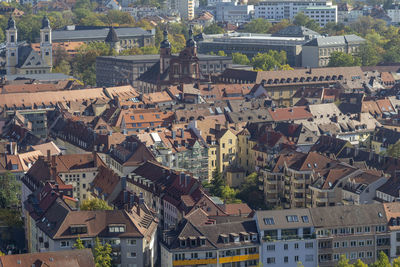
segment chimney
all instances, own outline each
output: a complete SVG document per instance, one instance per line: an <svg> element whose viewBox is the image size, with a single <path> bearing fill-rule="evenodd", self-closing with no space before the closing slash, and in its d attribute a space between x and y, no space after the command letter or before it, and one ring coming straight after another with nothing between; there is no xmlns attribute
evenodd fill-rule
<svg viewBox="0 0 400 267"><path fill-rule="evenodd" d="M137 207L136 212L139 217L140 215L140 204L138 203L136 207Z"/></svg>
<svg viewBox="0 0 400 267"><path fill-rule="evenodd" d="M172 139L175 140L176 138L176 133L173 129L172 134Z"/></svg>
<svg viewBox="0 0 400 267"><path fill-rule="evenodd" d="M183 138L184 138L184 129L182 128L178 129L180 130L180 137Z"/></svg>
<svg viewBox="0 0 400 267"><path fill-rule="evenodd" d="M121 178L121 188L122 190L126 190L126 176L122 177Z"/></svg>
<svg viewBox="0 0 400 267"><path fill-rule="evenodd" d="M47 160L50 161L51 159L51 154L50 150L47 150Z"/></svg>
<svg viewBox="0 0 400 267"><path fill-rule="evenodd" d="M134 195L132 194L130 194L129 202L130 206L131 209L134 205Z"/></svg>
<svg viewBox="0 0 400 267"><path fill-rule="evenodd" d="M211 91L211 83L208 83L208 91Z"/></svg>

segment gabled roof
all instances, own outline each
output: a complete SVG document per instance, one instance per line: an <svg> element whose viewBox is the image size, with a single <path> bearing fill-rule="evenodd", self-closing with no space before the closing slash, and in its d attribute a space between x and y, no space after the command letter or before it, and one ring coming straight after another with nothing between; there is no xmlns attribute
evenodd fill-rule
<svg viewBox="0 0 400 267"><path fill-rule="evenodd" d="M91 249L83 249L79 250L66 250L51 252L30 253L24 254L8 255L0 256L0 267L19 267L24 266L47 267L56 267L60 266L71 267L95 267L95 263Z"/></svg>
<svg viewBox="0 0 400 267"><path fill-rule="evenodd" d="M47 68L49 67L46 62L43 61L41 56L32 48L29 46L21 46L19 47L18 48L18 61L17 68Z"/></svg>

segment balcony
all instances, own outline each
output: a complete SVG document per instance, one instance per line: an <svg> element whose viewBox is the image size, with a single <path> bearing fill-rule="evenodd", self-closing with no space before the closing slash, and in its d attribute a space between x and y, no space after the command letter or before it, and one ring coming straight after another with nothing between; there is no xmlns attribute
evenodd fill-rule
<svg viewBox="0 0 400 267"><path fill-rule="evenodd" d="M300 193L304 193L305 189L303 188L294 188L294 192Z"/></svg>
<svg viewBox="0 0 400 267"><path fill-rule="evenodd" d="M259 259L259 255L258 253L256 254L240 255L236 256L222 257L219 258L219 262L220 264L227 263L239 262L243 261L252 260L257 260Z"/></svg>
<svg viewBox="0 0 400 267"><path fill-rule="evenodd" d="M268 184L272 184L276 185L278 182L276 179L266 179L266 183Z"/></svg>
<svg viewBox="0 0 400 267"><path fill-rule="evenodd" d="M217 264L217 259L215 258L210 258L208 259L199 259L181 260L177 260L173 261L173 266L177 266L198 265Z"/></svg>
<svg viewBox="0 0 400 267"><path fill-rule="evenodd" d="M328 198L326 197L316 197L315 200L317 202L321 202L325 203L328 202Z"/></svg>

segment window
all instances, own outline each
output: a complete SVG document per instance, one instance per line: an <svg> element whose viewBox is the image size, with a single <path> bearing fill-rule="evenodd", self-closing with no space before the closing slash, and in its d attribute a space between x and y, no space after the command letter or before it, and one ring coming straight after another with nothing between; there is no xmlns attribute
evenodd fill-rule
<svg viewBox="0 0 400 267"><path fill-rule="evenodd" d="M212 258L213 257L213 253L211 252L206 252L206 258Z"/></svg>
<svg viewBox="0 0 400 267"><path fill-rule="evenodd" d="M136 239L128 239L127 242L127 244L133 246L131 245L136 245Z"/></svg>
<svg viewBox="0 0 400 267"><path fill-rule="evenodd" d="M365 228L364 226L364 232L369 233L370 231L370 226L366 226Z"/></svg>
<svg viewBox="0 0 400 267"><path fill-rule="evenodd" d="M358 243L358 246L363 247L361 246L365 246L365 241L364 240L360 240Z"/></svg>
<svg viewBox="0 0 400 267"><path fill-rule="evenodd" d="M356 259L357 257L357 252L351 252L350 255L350 259Z"/></svg>
<svg viewBox="0 0 400 267"><path fill-rule="evenodd" d="M191 258L193 259L197 259L198 257L198 253L191 253Z"/></svg>
<svg viewBox="0 0 400 267"><path fill-rule="evenodd" d="M139 115L139 118L143 120L144 118L144 116L143 115Z"/></svg>
<svg viewBox="0 0 400 267"><path fill-rule="evenodd" d="M358 253L358 258L364 258L365 257L365 253L363 251Z"/></svg>
<svg viewBox="0 0 400 267"><path fill-rule="evenodd" d="M369 251L366 252L366 257L368 258L372 258L373 256L373 252Z"/></svg>
<svg viewBox="0 0 400 267"><path fill-rule="evenodd" d="M342 247L345 248L348 246L348 242L347 241L343 241L342 243Z"/></svg>
<svg viewBox="0 0 400 267"><path fill-rule="evenodd" d="M288 222L298 222L299 220L298 221L298 216L296 215L288 215L290 216L286 216Z"/></svg>
<svg viewBox="0 0 400 267"><path fill-rule="evenodd" d="M275 251L275 245L267 245L267 251Z"/></svg>
<svg viewBox="0 0 400 267"><path fill-rule="evenodd" d="M313 243L312 242L309 242L305 243L305 248L313 248Z"/></svg>
<svg viewBox="0 0 400 267"><path fill-rule="evenodd" d="M284 250L288 250L288 244L284 244Z"/></svg>
<svg viewBox="0 0 400 267"><path fill-rule="evenodd" d="M338 261L340 258L340 254L334 254L333 256L333 260Z"/></svg>
<svg viewBox="0 0 400 267"><path fill-rule="evenodd" d="M307 262L313 261L314 260L313 255L306 255L305 260Z"/></svg>
<svg viewBox="0 0 400 267"><path fill-rule="evenodd" d="M295 243L294 246L295 249L299 249L299 244L297 243Z"/></svg>
<svg viewBox="0 0 400 267"><path fill-rule="evenodd" d="M228 144L232 144L232 139L228 139Z"/></svg>
<svg viewBox="0 0 400 267"><path fill-rule="evenodd" d="M284 262L287 263L288 263L288 257L286 255L284 258Z"/></svg>
<svg viewBox="0 0 400 267"><path fill-rule="evenodd" d="M135 116L131 116L129 117L133 120L135 120Z"/></svg>
<svg viewBox="0 0 400 267"><path fill-rule="evenodd" d="M334 242L334 248L339 248L340 246L340 242Z"/></svg>
<svg viewBox="0 0 400 267"><path fill-rule="evenodd" d="M369 246L373 245L373 240L369 239L371 240L367 240L366 243L366 245Z"/></svg>
<svg viewBox="0 0 400 267"><path fill-rule="evenodd" d="M356 247L357 245L357 241L350 241L350 247Z"/></svg>
<svg viewBox="0 0 400 267"><path fill-rule="evenodd" d="M267 264L274 264L275 262L275 258L274 257L270 257L268 258L267 259Z"/></svg>
<svg viewBox="0 0 400 267"><path fill-rule="evenodd" d="M267 225L274 225L275 223L274 224L274 219L272 218L264 218L264 223Z"/></svg>
<svg viewBox="0 0 400 267"><path fill-rule="evenodd" d="M297 262L299 261L299 256L294 256L294 261Z"/></svg>
<svg viewBox="0 0 400 267"><path fill-rule="evenodd" d="M48 42L49 40L49 35L47 34L45 34L45 42Z"/></svg>
<svg viewBox="0 0 400 267"><path fill-rule="evenodd" d="M381 226L376 226L376 232L384 232L386 228L385 225L379 225Z"/></svg>
<svg viewBox="0 0 400 267"><path fill-rule="evenodd" d="M109 226L109 232L112 233L121 233L125 232L125 226Z"/></svg>
<svg viewBox="0 0 400 267"><path fill-rule="evenodd" d="M399 242L400 240L400 233L396 233L396 241Z"/></svg>
<svg viewBox="0 0 400 267"><path fill-rule="evenodd" d="M128 252L127 255L128 258L136 258L136 252Z"/></svg>
<svg viewBox="0 0 400 267"><path fill-rule="evenodd" d="M308 216L301 216L302 219L304 223L308 223L309 221Z"/></svg>
<svg viewBox="0 0 400 267"><path fill-rule="evenodd" d="M64 247L69 247L70 245L69 241L61 241L61 245L59 246Z"/></svg>

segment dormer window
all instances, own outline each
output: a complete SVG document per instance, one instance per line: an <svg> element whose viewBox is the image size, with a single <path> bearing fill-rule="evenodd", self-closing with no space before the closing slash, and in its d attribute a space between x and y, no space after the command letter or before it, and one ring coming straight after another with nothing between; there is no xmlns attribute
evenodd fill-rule
<svg viewBox="0 0 400 267"><path fill-rule="evenodd" d="M200 237L199 238L200 243L199 241L200 245L201 246L205 246L206 242L206 238L202 236Z"/></svg>
<svg viewBox="0 0 400 267"><path fill-rule="evenodd" d="M87 226L85 225L72 225L71 224L70 229L71 234L83 234L87 233Z"/></svg>
<svg viewBox="0 0 400 267"><path fill-rule="evenodd" d="M124 233L125 231L125 225L110 225L109 228L109 232L112 233Z"/></svg>
<svg viewBox="0 0 400 267"><path fill-rule="evenodd" d="M182 237L179 238L180 247L182 248L186 247L186 239Z"/></svg>
<svg viewBox="0 0 400 267"><path fill-rule="evenodd" d="M228 243L229 242L229 238L228 235L224 234L222 234L221 233L220 238L223 243Z"/></svg>
<svg viewBox="0 0 400 267"><path fill-rule="evenodd" d="M240 238L238 234L234 233L230 233L231 238L233 242L238 243L240 240Z"/></svg>
<svg viewBox="0 0 400 267"><path fill-rule="evenodd" d="M196 241L197 241L195 237L189 237L190 242L190 246L193 247L194 247L198 244L197 243Z"/></svg>

